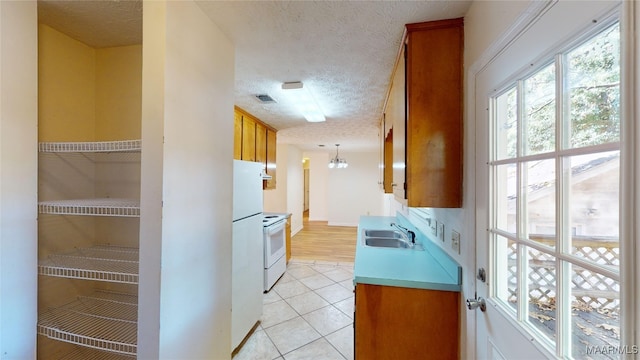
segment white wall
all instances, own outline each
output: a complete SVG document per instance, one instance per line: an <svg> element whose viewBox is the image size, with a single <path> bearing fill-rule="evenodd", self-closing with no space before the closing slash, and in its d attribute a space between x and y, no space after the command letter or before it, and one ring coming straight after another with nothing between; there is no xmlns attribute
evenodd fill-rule
<svg viewBox="0 0 640 360"><path fill-rule="evenodd" d="M309 159L309 221L327 221L329 226L357 226L360 215L384 215L385 203L388 209L388 204L380 190L379 182L379 152L363 152L345 153L341 152L341 156L347 159L349 166L345 169L329 169L328 164L331 153L315 151L302 154ZM300 202L300 210L303 206L303 184L302 155L297 157L290 157L290 163L295 163L300 172L299 185L295 186L294 191Z"/></svg>
<svg viewBox="0 0 640 360"><path fill-rule="evenodd" d="M328 219L327 197L328 185L328 169L327 165L329 160L329 155L325 152L305 152L303 156L309 159L309 221L327 221Z"/></svg>
<svg viewBox="0 0 640 360"><path fill-rule="evenodd" d="M36 355L37 289L37 193L37 84L37 2L0 1L0 295L0 359L34 359Z"/></svg>
<svg viewBox="0 0 640 360"><path fill-rule="evenodd" d="M327 200L328 218L328 226L357 226L361 215L382 215L382 195L380 191L379 178L379 152L351 153L341 153L341 157L347 158L349 166L344 169L328 169ZM328 164L324 163L325 169Z"/></svg>
<svg viewBox="0 0 640 360"><path fill-rule="evenodd" d="M277 144L276 165L276 189L264 191L264 211L268 212L291 213L291 218L292 236L302 229L303 197L303 192L302 153L297 146L286 144Z"/></svg>
<svg viewBox="0 0 640 360"><path fill-rule="evenodd" d="M302 223L303 205L303 177L302 154L299 148L293 145L289 145L287 161L288 163L287 172L287 210L292 214L291 221L292 235L294 235L304 227Z"/></svg>
<svg viewBox="0 0 640 360"><path fill-rule="evenodd" d="M231 231L233 135L233 119L234 49L232 44L193 1L163 2L144 2L143 93L143 147L142 160L140 294L138 357L147 359L229 359L231 352ZM219 135L212 141L213 134Z"/></svg>
<svg viewBox="0 0 640 360"><path fill-rule="evenodd" d="M472 4L464 18L465 34L464 54L465 66L467 70L491 47L514 22L529 5L530 1L477 1Z"/></svg>
<svg viewBox="0 0 640 360"><path fill-rule="evenodd" d="M263 207L264 212L271 212L286 213L290 211L287 208L287 200L289 191L287 182L288 172L288 155L289 145L277 143L276 148L276 189L264 190Z"/></svg>
<svg viewBox="0 0 640 360"><path fill-rule="evenodd" d="M141 256L139 260L139 303L146 305L138 308L138 342L137 353L140 358L159 358L160 308L160 267L162 252L161 242L162 236L162 209L159 203L162 199L164 112L165 35L166 4L159 2L143 2L143 56L142 79L142 138L144 146L141 156L141 190L140 198L141 202L140 232L139 245Z"/></svg>

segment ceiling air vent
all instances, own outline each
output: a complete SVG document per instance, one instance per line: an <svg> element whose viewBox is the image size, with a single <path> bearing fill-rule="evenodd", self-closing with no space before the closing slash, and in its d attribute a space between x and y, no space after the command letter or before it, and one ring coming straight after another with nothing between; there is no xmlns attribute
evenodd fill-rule
<svg viewBox="0 0 640 360"><path fill-rule="evenodd" d="M267 94L258 94L254 96L261 102L264 103L274 103L276 102L272 97Z"/></svg>

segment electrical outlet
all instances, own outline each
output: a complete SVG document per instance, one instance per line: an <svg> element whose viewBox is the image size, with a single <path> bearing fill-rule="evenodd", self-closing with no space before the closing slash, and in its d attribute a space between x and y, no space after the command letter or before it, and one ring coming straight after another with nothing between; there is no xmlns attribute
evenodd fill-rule
<svg viewBox="0 0 640 360"><path fill-rule="evenodd" d="M444 225L445 224L440 222L440 223L437 224L437 235L441 241L442 242L446 241L445 240Z"/></svg>
<svg viewBox="0 0 640 360"><path fill-rule="evenodd" d="M459 254L460 254L460 235L457 231L453 230L452 231L452 237L451 235L452 247L453 251Z"/></svg>

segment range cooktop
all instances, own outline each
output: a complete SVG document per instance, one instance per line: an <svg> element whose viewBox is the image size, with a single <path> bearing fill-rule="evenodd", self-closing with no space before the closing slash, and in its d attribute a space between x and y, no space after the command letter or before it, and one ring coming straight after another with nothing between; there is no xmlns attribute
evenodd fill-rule
<svg viewBox="0 0 640 360"><path fill-rule="evenodd" d="M263 226L266 227L271 225L281 220L285 219L285 216L283 215L276 215L270 214L266 214L264 215L263 216Z"/></svg>

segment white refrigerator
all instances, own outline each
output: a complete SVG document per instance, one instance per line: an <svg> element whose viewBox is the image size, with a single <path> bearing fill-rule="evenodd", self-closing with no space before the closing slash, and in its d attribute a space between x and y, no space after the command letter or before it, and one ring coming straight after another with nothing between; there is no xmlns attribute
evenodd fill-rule
<svg viewBox="0 0 640 360"><path fill-rule="evenodd" d="M262 218L263 206L262 167L261 163L234 160L233 185L232 269L232 349L236 349L248 333L260 319L262 315L263 295L263 250L264 246Z"/></svg>

